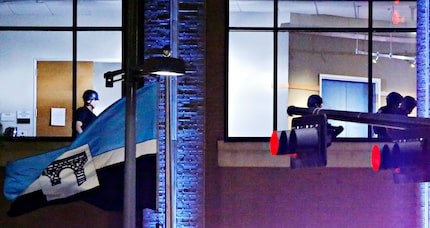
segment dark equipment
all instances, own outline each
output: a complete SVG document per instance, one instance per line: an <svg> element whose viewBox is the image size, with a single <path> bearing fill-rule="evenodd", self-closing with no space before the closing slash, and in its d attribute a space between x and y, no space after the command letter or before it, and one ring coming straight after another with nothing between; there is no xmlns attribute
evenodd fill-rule
<svg viewBox="0 0 430 228"><path fill-rule="evenodd" d="M403 130L414 129L421 129L425 131L419 133L421 134L430 134L430 131L425 130L430 130L430 119L426 118L414 117L409 117L401 115L394 114L368 113L359 112L343 111L324 109L318 108L302 108L293 106L289 106L287 110L288 115L307 115L314 114L312 115L325 114L328 119L360 123L364 123L374 125L381 126L393 129Z"/></svg>
<svg viewBox="0 0 430 228"><path fill-rule="evenodd" d="M298 118L293 118L292 123L293 129L290 135L290 150L298 155L291 157L290 162L291 169L317 167L325 167L327 164L327 157L326 150L328 143L326 140L327 136L327 117L324 115L318 115L314 116L305 116Z"/></svg>
<svg viewBox="0 0 430 228"><path fill-rule="evenodd" d="M293 115L314 116L325 115L328 119L368 124L387 128L389 134L392 140L381 147L375 145L372 150L371 156L372 170L377 171L385 169L389 169L393 170L393 179L395 183L413 183L430 181L430 149L428 141L430 137L430 119L417 117L408 117L403 115L375 113L367 113L344 111L331 110L318 108L303 108L291 106L287 109L288 115Z"/></svg>
<svg viewBox="0 0 430 228"><path fill-rule="evenodd" d="M17 127L8 127L5 129L4 136L9 137L17 137L17 133L18 131Z"/></svg>
<svg viewBox="0 0 430 228"><path fill-rule="evenodd" d="M292 127L291 131L273 131L270 143L270 148L271 154L275 156L280 155L286 155L290 156L290 168L292 169L318 167L325 167L327 163L326 147L330 145L331 141L331 137L327 137L327 117L324 115L306 115L306 116L294 118L292 122Z"/></svg>

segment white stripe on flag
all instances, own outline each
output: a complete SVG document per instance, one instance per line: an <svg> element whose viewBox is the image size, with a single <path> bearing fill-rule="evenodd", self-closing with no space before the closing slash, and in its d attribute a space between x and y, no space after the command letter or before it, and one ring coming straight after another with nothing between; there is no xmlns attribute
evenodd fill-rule
<svg viewBox="0 0 430 228"><path fill-rule="evenodd" d="M124 162L124 147L120 147L122 148L119 148L97 156L94 158L94 162L97 169L122 162ZM136 144L136 158L137 158L143 155L150 154L155 154L157 151L157 140L155 139L151 139L153 140L148 140L141 143Z"/></svg>

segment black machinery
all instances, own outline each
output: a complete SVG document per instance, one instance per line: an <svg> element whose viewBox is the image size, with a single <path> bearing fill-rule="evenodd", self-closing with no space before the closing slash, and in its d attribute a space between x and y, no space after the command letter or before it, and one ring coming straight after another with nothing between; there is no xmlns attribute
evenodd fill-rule
<svg viewBox="0 0 430 228"><path fill-rule="evenodd" d="M288 116L299 115L302 117L295 117L292 121L292 129L288 131L273 132L270 145L272 155L287 155L291 156L291 163L290 167L293 169L315 167L325 167L327 164L327 149L331 144L331 140L337 136L340 132L333 133L333 127L326 123L328 119L368 124L373 126L386 127L391 139L382 146L375 144L372 149L371 156L371 165L374 171L389 169L393 170L393 178L395 183L425 182L430 180L430 150L428 141L430 138L430 119L417 117L409 117L401 115L368 113L345 111L332 110L317 108L303 108L291 106L287 109Z"/></svg>

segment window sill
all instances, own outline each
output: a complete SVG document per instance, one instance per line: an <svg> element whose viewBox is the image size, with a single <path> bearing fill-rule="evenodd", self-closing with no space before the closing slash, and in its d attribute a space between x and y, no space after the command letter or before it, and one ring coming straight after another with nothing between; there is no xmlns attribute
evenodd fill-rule
<svg viewBox="0 0 430 228"><path fill-rule="evenodd" d="M287 156L272 156L269 149L269 142L225 142L221 140L217 142L218 152L218 165L221 167L290 167L290 158ZM327 163L327 167L336 168L371 168L370 159L370 155L371 149L375 142L333 142L331 146L327 150L327 155L328 159Z"/></svg>

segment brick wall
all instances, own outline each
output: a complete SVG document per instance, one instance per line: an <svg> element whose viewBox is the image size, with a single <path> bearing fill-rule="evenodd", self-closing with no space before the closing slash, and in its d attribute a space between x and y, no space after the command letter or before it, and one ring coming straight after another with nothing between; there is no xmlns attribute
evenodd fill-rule
<svg viewBox="0 0 430 228"><path fill-rule="evenodd" d="M420 227L419 213L417 209L418 189L416 184L400 185L392 184L391 172L375 173L370 170L355 168L338 169L332 168L297 170L292 171L285 168L224 168L220 171L221 183L221 193L219 198L221 207L217 210L220 216L218 221L207 221L207 227L277 227L281 228L286 227Z"/></svg>
<svg viewBox="0 0 430 228"><path fill-rule="evenodd" d="M204 184L203 179L204 175L203 171L204 161L203 151L204 133L204 101L205 91L204 84L205 80L204 69L204 1L200 0L179 1L178 10L178 56L186 61L187 74L179 77L172 83L172 87L177 86L177 116L178 124L176 145L177 150L176 167L177 171L176 178L177 187L176 208L176 222L178 227L203 227L203 190ZM174 46L170 41L170 0L153 0L145 2L145 33L144 50L147 57L165 45ZM165 82L163 78L159 81L161 86L160 109L160 168L160 204L161 212L165 212L165 141L165 130L164 126L165 120ZM156 219L154 215L145 214L145 218L150 223L155 223Z"/></svg>

